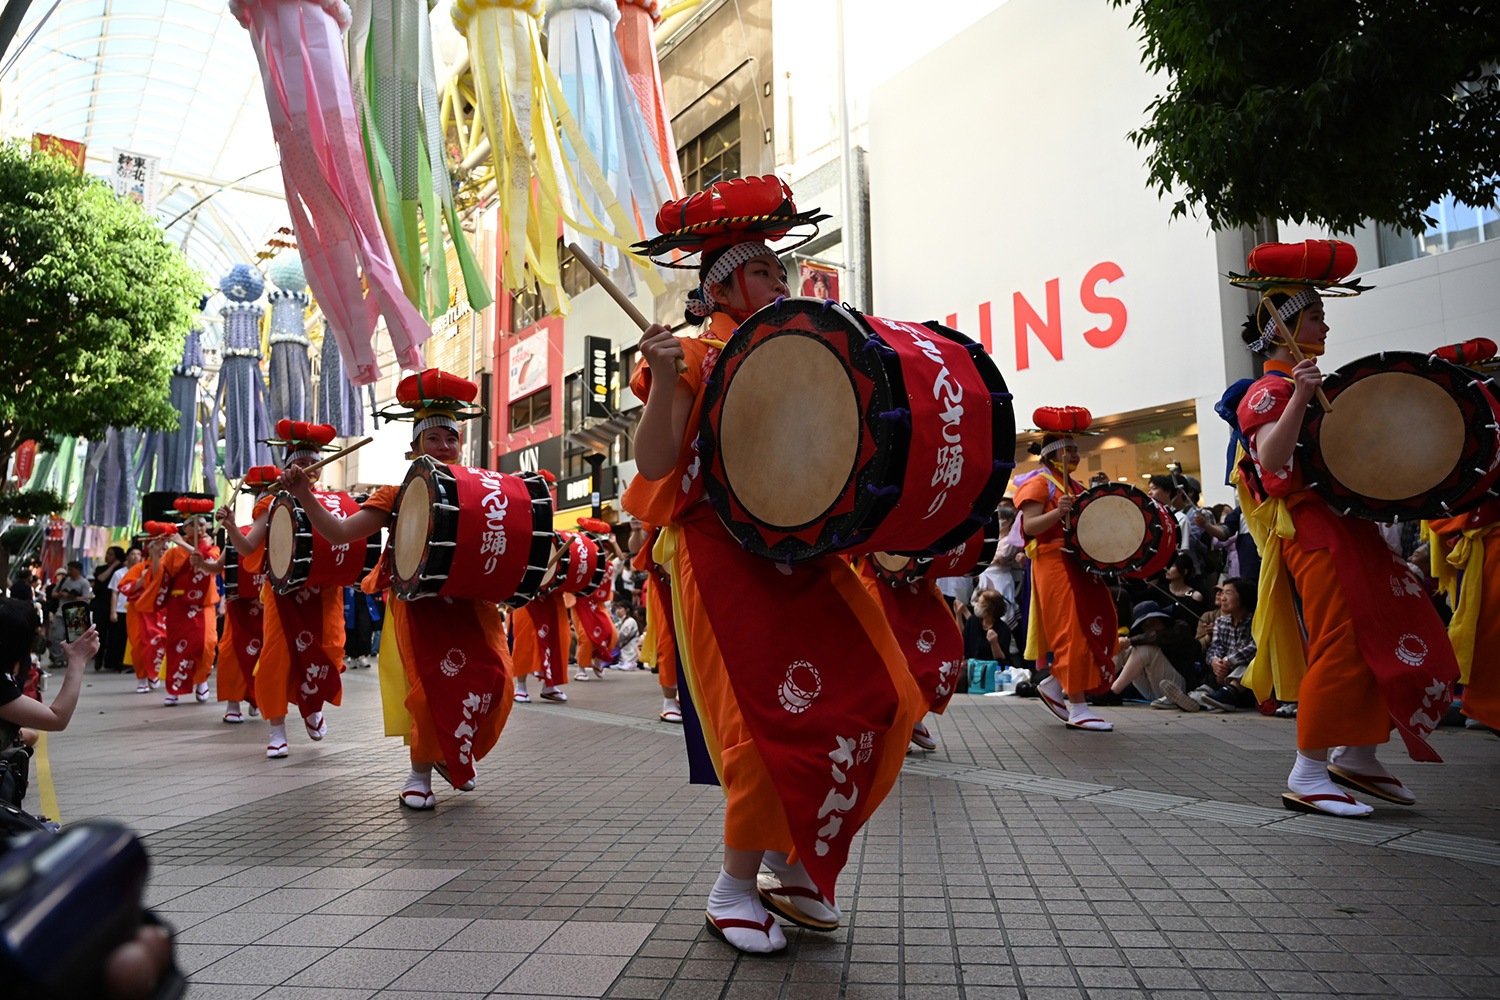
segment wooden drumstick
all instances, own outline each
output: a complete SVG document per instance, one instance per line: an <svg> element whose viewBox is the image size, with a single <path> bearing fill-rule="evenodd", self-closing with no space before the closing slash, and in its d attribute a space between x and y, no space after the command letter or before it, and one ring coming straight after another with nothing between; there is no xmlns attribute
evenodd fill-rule
<svg viewBox="0 0 1500 1000"><path fill-rule="evenodd" d="M373 438L368 436L344 448L313 464L303 467L303 472L310 475L323 467L346 456L372 442Z"/></svg>
<svg viewBox="0 0 1500 1000"><path fill-rule="evenodd" d="M1289 352L1297 364L1307 359L1277 311L1273 308L1270 313L1279 333L1283 337ZM1320 385L1315 391L1317 400L1320 406L1325 413L1331 412L1332 406Z"/></svg>
<svg viewBox="0 0 1500 1000"><path fill-rule="evenodd" d="M569 242L568 248L579 262L616 303L638 327L641 331L645 331L652 324L623 291L608 276L576 242ZM679 374L686 373L688 369L684 360L680 358L675 360L675 367ZM717 341L711 341L709 346L716 346L722 349L724 343Z"/></svg>

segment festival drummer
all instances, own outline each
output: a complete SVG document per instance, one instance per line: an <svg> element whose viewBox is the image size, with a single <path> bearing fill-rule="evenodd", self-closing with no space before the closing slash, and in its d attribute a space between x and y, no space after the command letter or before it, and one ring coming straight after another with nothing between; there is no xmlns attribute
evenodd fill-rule
<svg viewBox="0 0 1500 1000"><path fill-rule="evenodd" d="M632 388L646 403L634 443L639 471L622 500L630 514L663 529L655 547L656 561L669 576L679 664L726 799L723 865L706 904L708 930L743 952L766 953L784 949L786 937L767 909L808 930L833 931L841 919L834 888L854 836L893 785L923 701L883 614L844 560L832 554L790 566L746 553L707 501L697 441L705 390L721 344L751 313L789 294L783 265L766 243L802 226L817 230L815 212L798 212L785 185L773 176L713 184L705 195L664 206L658 218L659 237L644 246L656 262L673 266L697 266L700 285L688 296L687 321L705 327L701 337L680 339L659 323L644 330ZM692 207L710 199L721 222L692 218ZM763 862L774 877L757 881ZM791 735L817 731L817 740Z"/></svg>
<svg viewBox="0 0 1500 1000"><path fill-rule="evenodd" d="M254 673L255 702L269 726L266 758L279 759L290 755L285 721L291 705L296 704L309 740L323 740L329 731L324 706L341 704L345 624L341 586L303 586L288 594L278 594L266 578L260 587L263 639ZM274 491L264 486L259 488L250 526L242 532L236 523L233 503L224 505L216 515L242 560L242 575L248 566L266 569L266 541ZM337 431L330 425L282 419L275 428L279 437L266 442L285 448L287 472L318 463L321 452L337 450L331 443ZM265 479L270 469L257 466L245 478ZM305 510L321 510L323 505L299 496Z"/></svg>
<svg viewBox="0 0 1500 1000"><path fill-rule="evenodd" d="M1098 716L1087 703L1086 694L1104 689L1114 680L1118 618L1112 596L1100 577L1087 572L1080 561L1064 549L1064 527L1084 486L1070 475L1080 461L1074 434L1086 431L1093 420L1086 408L1069 406L1038 408L1033 417L1044 435L1032 449L1041 459L1041 469L1027 476L1017 476L1014 500L1031 567L1031 594L1025 658L1039 661L1050 651L1053 670L1037 686L1043 704L1072 730L1111 731L1114 725Z"/></svg>
<svg viewBox="0 0 1500 1000"><path fill-rule="evenodd" d="M499 609L491 602L442 597L402 601L389 594L379 661L386 735L403 737L410 748L410 771L397 796L402 806L419 811L436 807L431 775L435 769L451 786L465 792L475 788L475 765L494 747L511 709L507 683L511 665ZM459 464L461 444L460 421L483 414L475 402L477 384L433 368L404 378L397 388L396 403L382 413L387 417L414 421L412 451L446 465ZM367 537L390 524L400 491L395 485L375 489L359 511L341 520L314 500L312 480L294 466L284 474L281 485L302 503L314 530L336 545ZM390 550L363 582L367 593L390 588Z"/></svg>
<svg viewBox="0 0 1500 1000"><path fill-rule="evenodd" d="M218 632L214 609L219 599L213 570L206 567L219 557L219 549L208 541L205 514L213 508L213 500L180 496L173 505L183 518L175 542L167 546L150 571L140 598L153 603L163 613L165 652L163 675L166 686L164 705L175 706L181 697L191 692L199 702L207 702L210 692L207 680L213 668Z"/></svg>
<svg viewBox="0 0 1500 1000"><path fill-rule="evenodd" d="M217 653L217 699L226 706L222 721L228 724L241 724L244 720L240 702L246 702L252 717L259 714L255 685L256 671L264 641L264 618L261 591L264 581L264 544L249 544L244 537L258 525L262 539L265 531L263 516L248 526L235 527L232 502L216 512L216 519L226 528L226 537L238 557L235 596L226 595L222 632ZM282 471L274 465L254 467L247 471L241 484L241 492L269 505L269 494ZM224 573L228 564L223 558L211 568ZM278 745L285 747L284 737Z"/></svg>
<svg viewBox="0 0 1500 1000"><path fill-rule="evenodd" d="M1386 546L1373 521L1339 514L1306 483L1297 441L1324 379L1318 365L1329 332L1321 293L1351 295L1365 289L1346 279L1357 263L1353 246L1339 241L1311 240L1303 244L1264 244L1251 251L1248 276L1231 276L1232 282L1261 291L1261 299L1242 336L1251 350L1265 357L1263 376L1230 388L1220 405L1246 449L1232 473L1263 560L1254 624L1257 653L1242 682L1262 700L1272 695L1298 703L1298 751L1282 803L1289 809L1348 817L1367 816L1373 808L1339 789L1340 784L1396 804L1411 805L1417 798L1375 755L1397 727L1413 760L1440 761L1426 739L1448 707L1459 669L1443 626L1410 566Z"/></svg>

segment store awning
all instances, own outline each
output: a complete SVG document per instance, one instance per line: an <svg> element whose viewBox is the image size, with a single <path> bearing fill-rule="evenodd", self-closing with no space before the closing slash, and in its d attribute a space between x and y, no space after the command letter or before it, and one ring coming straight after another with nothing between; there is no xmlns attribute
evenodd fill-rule
<svg viewBox="0 0 1500 1000"><path fill-rule="evenodd" d="M591 504L578 507L554 513L553 524L554 530L577 530L579 518L593 517ZM612 524L618 523L620 519L620 511L615 500L606 500L601 503L602 518Z"/></svg>

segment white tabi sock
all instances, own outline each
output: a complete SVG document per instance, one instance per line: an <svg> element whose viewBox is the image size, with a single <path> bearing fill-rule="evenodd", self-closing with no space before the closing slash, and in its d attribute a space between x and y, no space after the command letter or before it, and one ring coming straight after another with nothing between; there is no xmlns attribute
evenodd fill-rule
<svg viewBox="0 0 1500 1000"><path fill-rule="evenodd" d="M1087 702L1079 703L1068 702L1068 724L1096 731L1112 731L1112 724L1099 719Z"/></svg>
<svg viewBox="0 0 1500 1000"><path fill-rule="evenodd" d="M1320 800L1313 804L1322 811L1335 815L1352 817L1366 815L1373 812L1373 807L1355 800L1333 782L1329 776L1325 762L1308 757L1299 751L1287 782L1288 789L1297 796L1326 795L1334 798Z"/></svg>
<svg viewBox="0 0 1500 1000"><path fill-rule="evenodd" d="M1391 796L1405 804L1414 804L1417 797L1376 758L1378 745L1334 747L1329 754L1329 763L1361 777L1378 777L1391 779L1389 783L1381 783L1381 787Z"/></svg>
<svg viewBox="0 0 1500 1000"><path fill-rule="evenodd" d="M675 699L664 697L662 712L680 712L680 707Z"/></svg>
<svg viewBox="0 0 1500 1000"><path fill-rule="evenodd" d="M786 946L785 935L760 902L755 878L737 879L722 869L708 899L706 908L709 918L716 920L735 919L749 921L758 927L770 924L766 930L738 927L724 927L720 929L728 943L740 951L755 953L767 953L779 951Z"/></svg>

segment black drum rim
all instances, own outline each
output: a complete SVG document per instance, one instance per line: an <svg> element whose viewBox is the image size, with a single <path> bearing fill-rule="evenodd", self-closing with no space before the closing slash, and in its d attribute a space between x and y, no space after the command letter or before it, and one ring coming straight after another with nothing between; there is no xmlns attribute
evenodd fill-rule
<svg viewBox="0 0 1500 1000"><path fill-rule="evenodd" d="M304 585L309 577L312 557L312 530L305 512L294 496L285 490L275 494L267 513L268 535L266 541L266 557L265 564L267 580L276 594L284 596L293 593ZM292 557L285 575L278 574L271 563L269 530L278 508L290 510L293 528L293 542Z"/></svg>
<svg viewBox="0 0 1500 1000"><path fill-rule="evenodd" d="M889 480L895 456L906 452L897 447L903 434L910 435L898 422L879 420L877 415L892 408L895 396L889 369L878 350L865 346L878 339L857 311L823 300L787 296L755 312L741 324L719 354L705 387L698 439L706 495L730 534L751 554L790 564L812 560L848 546L849 540L859 538L864 525L881 520L880 507L888 511L895 501L872 492L878 484ZM712 425L724 404L727 372L747 358L760 343L753 340L762 325L778 323L797 313L811 317L818 336L807 330L778 331L770 335L800 335L830 343L830 335L847 337L848 353L840 359L860 372L873 384L868 401L862 399L851 375L851 385L865 421L874 439L874 456L862 467L857 460L851 474L856 492L852 511L828 518L812 543L792 536L770 543L763 533L790 534L787 526L769 525L740 508L741 514L752 523L735 520L737 503L722 472L722 457ZM816 517L789 531L805 530L820 520Z"/></svg>
<svg viewBox="0 0 1500 1000"><path fill-rule="evenodd" d="M1445 518L1466 512L1495 495L1500 480L1492 481L1489 489L1477 492L1476 487L1488 477L1478 470L1455 468L1440 485L1424 494L1387 501L1340 492L1316 445L1325 413L1319 406L1308 407L1296 446L1296 456L1304 462L1304 485L1327 503L1336 513L1379 522L1399 522ZM1409 365L1417 369L1437 369L1456 381L1489 389L1491 382L1473 371L1428 354L1406 351L1383 351L1352 360L1324 377L1322 388L1331 405L1347 387L1358 381L1351 374L1356 367L1369 367L1374 361L1387 366ZM1465 423L1470 432L1490 442L1479 450L1494 455L1500 452L1500 429L1493 421L1493 412L1490 422Z"/></svg>
<svg viewBox="0 0 1500 1000"><path fill-rule="evenodd" d="M422 456L412 463L398 491L394 510L399 511L408 488L416 481L421 481L428 491L431 502L428 538L413 574L408 577L401 574L395 548L397 535L396 518L392 519L387 543L392 592L400 599L411 600L437 595L450 573L456 545L432 545L431 541L439 524L450 525L456 538L457 515L438 508L439 504L457 508L456 478L440 463L428 456Z"/></svg>
<svg viewBox="0 0 1500 1000"><path fill-rule="evenodd" d="M527 472L518 476L526 485L531 498L532 514L532 534L526 571L514 595L503 602L508 607L519 608L537 597L551 551L552 540L555 534L553 527L553 509L549 484L540 474Z"/></svg>
<svg viewBox="0 0 1500 1000"><path fill-rule="evenodd" d="M1130 483L1108 482L1088 489L1079 494L1069 526L1065 529L1064 551L1071 555L1089 572L1099 576L1110 577L1128 576L1142 568L1160 551L1165 535L1163 524L1154 516L1146 516L1154 513L1149 505L1152 501L1149 495ZM1128 559L1117 563L1101 563L1081 552L1076 543L1077 526L1084 510L1095 500L1106 496L1113 497L1141 497L1149 504L1141 507L1145 527L1142 541L1135 554Z"/></svg>

